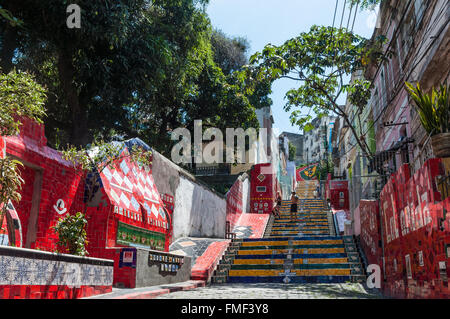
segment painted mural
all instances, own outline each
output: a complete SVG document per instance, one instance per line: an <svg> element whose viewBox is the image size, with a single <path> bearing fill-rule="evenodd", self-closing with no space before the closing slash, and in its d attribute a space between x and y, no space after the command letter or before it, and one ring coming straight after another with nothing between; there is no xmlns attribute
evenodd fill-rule
<svg viewBox="0 0 450 319"><path fill-rule="evenodd" d="M316 172L317 174L318 167L318 163L316 163L303 167L301 167L296 169L296 180L299 181L312 180L317 179Z"/></svg>

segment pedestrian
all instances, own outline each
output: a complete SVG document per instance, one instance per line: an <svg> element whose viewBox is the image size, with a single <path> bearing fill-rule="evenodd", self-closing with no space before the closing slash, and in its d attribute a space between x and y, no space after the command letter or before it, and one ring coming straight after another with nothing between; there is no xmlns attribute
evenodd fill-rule
<svg viewBox="0 0 450 319"><path fill-rule="evenodd" d="M297 216L298 204L298 197L295 192L292 192L291 199L291 205L290 210L291 220L293 220L293 214L294 212L296 217Z"/></svg>
<svg viewBox="0 0 450 319"><path fill-rule="evenodd" d="M279 208L277 204L275 203L277 202L274 202L273 207L272 213L275 217L279 217L280 216L279 213Z"/></svg>
<svg viewBox="0 0 450 319"><path fill-rule="evenodd" d="M277 192L276 203L276 209L277 215L279 218L280 214L280 211L282 203L282 198L280 192Z"/></svg>

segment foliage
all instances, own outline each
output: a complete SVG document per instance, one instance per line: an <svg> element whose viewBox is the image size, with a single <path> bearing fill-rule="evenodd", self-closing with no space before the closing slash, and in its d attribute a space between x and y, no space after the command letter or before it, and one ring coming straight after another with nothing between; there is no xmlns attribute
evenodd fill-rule
<svg viewBox="0 0 450 319"><path fill-rule="evenodd" d="M305 130L311 129L313 116L321 117L332 113L343 118L346 123L350 128L363 152L370 156L370 151L365 143L361 141L344 108L337 103L338 98L345 93L349 93L354 101L361 105L370 97L368 82L355 82L348 84L344 83L344 77L364 69L363 58L366 53L367 40L344 29L320 26L313 26L309 32L302 33L297 37L289 40L280 46L266 45L262 52L255 53L250 59L250 64L239 74L239 78L246 83L249 90L253 90L257 83L273 82L281 78L291 79L299 83L299 87L289 90L286 94L287 102L284 109L291 112L291 123Z"/></svg>
<svg viewBox="0 0 450 319"><path fill-rule="evenodd" d="M22 163L9 157L4 158L0 159L0 203L7 203L8 200L16 201L16 202L20 201L21 197L19 191L23 182L23 180L17 172L17 166L23 166Z"/></svg>
<svg viewBox="0 0 450 319"><path fill-rule="evenodd" d="M355 79L352 83L352 85L348 87L348 98L351 104L357 107L361 112L367 104L371 96L371 82L363 79Z"/></svg>
<svg viewBox="0 0 450 319"><path fill-rule="evenodd" d="M441 133L450 133L450 109L449 86L445 84L440 85L439 91L433 88L430 94L424 93L418 82L415 88L411 83L406 82L406 87L412 100L414 101L422 124L427 133L433 135Z"/></svg>
<svg viewBox="0 0 450 319"><path fill-rule="evenodd" d="M296 146L290 142L288 143L289 151L289 161L294 161L295 159L296 150Z"/></svg>
<svg viewBox="0 0 450 319"><path fill-rule="evenodd" d="M10 11L6 9L5 9L0 6L0 18L4 19L7 23L9 23L12 27L21 26L23 25L23 22L12 15Z"/></svg>
<svg viewBox="0 0 450 319"><path fill-rule="evenodd" d="M21 195L19 192L22 186L23 180L17 171L17 166L23 166L22 163L9 157L0 158L0 204L1 208L0 213L0 228L3 224L3 221L6 214L8 201L12 200L17 202L21 200Z"/></svg>
<svg viewBox="0 0 450 319"><path fill-rule="evenodd" d="M24 116L41 123L41 119L45 114L44 109L44 105L46 97L44 88L35 82L34 77L27 73L14 70L7 74L0 74L0 135L15 135L19 133L21 123L18 119Z"/></svg>
<svg viewBox="0 0 450 319"><path fill-rule="evenodd" d="M374 7L382 2L382 0L348 0L348 5L350 6L359 5L361 9L369 9L374 8Z"/></svg>
<svg viewBox="0 0 450 319"><path fill-rule="evenodd" d="M214 60L216 64L220 67L225 75L228 75L240 69L244 65L248 63L247 59L245 55L249 47L249 44L247 39L241 37L229 38L223 32L219 30L215 30L212 32L211 41L212 48L214 55Z"/></svg>
<svg viewBox="0 0 450 319"><path fill-rule="evenodd" d="M40 83L45 84L49 91L49 98L46 105L48 116L45 121L47 137L51 146L70 144L83 147L96 139L111 140L115 134L126 138L139 137L166 155L170 153L170 132L178 127L192 128L194 119L202 119L207 126L226 127L258 127L254 108L270 103L270 86L263 84L251 95L245 94L244 89L231 73L245 63L247 44L244 39L237 38L229 39L222 33L214 33L205 11L206 0L108 0L102 1L80 0L76 2L82 9L82 29L65 29L65 3L58 0L35 1L31 0L5 0L9 11L23 21L24 27L12 38L16 41L8 47L18 51L16 67L35 73ZM10 57L5 47L0 48L1 56Z"/></svg>
<svg viewBox="0 0 450 319"><path fill-rule="evenodd" d="M60 218L55 226L51 227L58 233L58 246L65 248L67 253L80 256L85 256L89 254L86 248L87 242L88 244L86 229L87 221L83 213L79 212L74 215L67 214L64 218Z"/></svg>

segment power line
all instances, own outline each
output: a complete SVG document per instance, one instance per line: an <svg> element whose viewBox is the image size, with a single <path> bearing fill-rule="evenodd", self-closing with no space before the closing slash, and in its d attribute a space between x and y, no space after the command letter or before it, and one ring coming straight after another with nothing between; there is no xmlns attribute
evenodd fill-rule
<svg viewBox="0 0 450 319"><path fill-rule="evenodd" d="M437 15L436 19L427 27L423 34L422 40L427 37L429 33L445 15L442 13L446 13L444 11L445 6L443 6L441 10ZM418 63L417 63L411 67L411 71L408 75L409 78L409 76L414 70L416 66L420 63L424 56L428 53L428 49L434 44L434 40L425 51ZM423 40L420 44L420 46L416 48L416 51L420 51L425 43ZM412 65L417 60L418 56L419 55L416 55L411 63ZM387 97L388 91L386 90L383 94L383 98ZM391 111L388 115L392 114L393 110L391 110ZM439 34L443 32L441 31L440 30ZM403 72L403 78L404 76L405 72L404 74ZM380 102L380 99L377 101ZM397 81L398 83L401 81ZM397 95L396 93L395 98Z"/></svg>
<svg viewBox="0 0 450 319"><path fill-rule="evenodd" d="M397 84L396 92L386 104L384 108L380 112L376 119L370 125L362 136L365 136L369 131L381 117L386 110L392 102L398 95L401 90L402 86ZM429 49L440 36L436 36L430 44L427 49L416 64L411 67L407 77L408 78L415 69L415 68L422 60L427 54ZM436 18L432 24L428 26L423 37L424 39L428 33L441 19ZM379 103L381 102L381 98L386 98L389 90L385 90L382 95L382 97L378 96L376 101ZM420 45L415 51L420 51L424 44L423 40ZM438 14L438 17L442 16L443 8ZM443 32L443 28L444 28L446 24L444 25L438 34L439 35ZM396 40L399 34L396 32L397 36L391 41ZM417 60L418 56L415 56L413 63ZM398 79L397 83L401 83L403 81ZM405 76L406 72L402 75L402 80ZM354 148L357 144L356 143L349 151ZM400 24L396 31L400 29L401 24ZM382 64L380 64L377 73L380 68ZM401 114L406 110L404 109ZM403 16L405 16L406 10ZM391 110L391 113L395 110ZM374 81L376 78L374 76Z"/></svg>
<svg viewBox="0 0 450 319"><path fill-rule="evenodd" d="M349 12L347 24L346 29L348 30L349 25L351 17L352 12L354 5L352 2L350 9L350 12Z"/></svg>
<svg viewBox="0 0 450 319"><path fill-rule="evenodd" d="M406 81L417 66L429 52L428 51L434 44L437 40L443 31L447 24L443 24L443 25L429 45L420 58L416 63L418 56L415 56L411 64L412 64L407 75L405 71L400 79L396 83L403 83L405 78ZM385 112L392 102L398 95L403 87L403 86L398 84L394 94L386 104L377 117L373 122L372 127L380 119L384 112ZM420 46L415 51L421 51L424 42L422 41ZM383 95L387 96L388 92L386 89ZM365 135L371 127L363 134ZM381 102L379 97L377 102Z"/></svg>
<svg viewBox="0 0 450 319"><path fill-rule="evenodd" d="M356 18L357 11L359 6L360 0L358 0L358 3L357 1L355 12L353 21L352 25L351 32L353 32L353 30Z"/></svg>

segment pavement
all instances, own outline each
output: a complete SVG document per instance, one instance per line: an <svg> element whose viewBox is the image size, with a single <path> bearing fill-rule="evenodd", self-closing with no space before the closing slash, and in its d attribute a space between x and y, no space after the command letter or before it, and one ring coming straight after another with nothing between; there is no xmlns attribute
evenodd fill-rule
<svg viewBox="0 0 450 319"><path fill-rule="evenodd" d="M217 284L188 291L180 291L156 297L156 299L381 299L385 298L376 290L365 288L362 284L354 283L324 284L288 284L266 283L244 284L229 284Z"/></svg>
<svg viewBox="0 0 450 319"><path fill-rule="evenodd" d="M113 288L113 291L111 293L87 297L82 299L151 299L163 295L175 292L191 290L196 288L205 286L205 282L197 280L191 280L184 282L153 286L149 287L137 288Z"/></svg>

